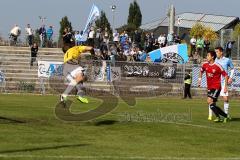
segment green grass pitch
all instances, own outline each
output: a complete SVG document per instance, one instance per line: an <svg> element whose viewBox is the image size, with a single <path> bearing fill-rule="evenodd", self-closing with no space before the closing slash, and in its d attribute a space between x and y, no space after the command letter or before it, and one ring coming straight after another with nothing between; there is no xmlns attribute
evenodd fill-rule
<svg viewBox="0 0 240 160"><path fill-rule="evenodd" d="M240 101L236 99L230 101L232 120L226 124L211 122L207 120L208 111L206 99L201 99L183 100L179 98L160 98L138 99L135 107L129 107L124 101L120 100L116 109L109 113L103 116L88 122L69 122L63 121L57 118L54 112L54 108L58 101L58 96L11 95L2 94L0 97L0 159L13 160L47 160L98 159L108 160L121 159L141 160L174 159L240 159ZM86 111L97 107L101 102L101 100L90 98L90 104L80 104L74 97L70 97L73 101L71 108L72 113L77 113ZM217 103L221 108L224 102L220 101Z"/></svg>

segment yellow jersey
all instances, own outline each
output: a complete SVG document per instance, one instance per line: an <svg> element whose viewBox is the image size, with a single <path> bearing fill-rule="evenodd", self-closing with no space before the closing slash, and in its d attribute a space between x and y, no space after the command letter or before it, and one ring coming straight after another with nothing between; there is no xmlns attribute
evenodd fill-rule
<svg viewBox="0 0 240 160"><path fill-rule="evenodd" d="M75 46L71 48L67 50L67 51L64 56L64 63L65 63L70 60L77 60L78 58L81 54L82 53L83 53L86 48L86 46Z"/></svg>

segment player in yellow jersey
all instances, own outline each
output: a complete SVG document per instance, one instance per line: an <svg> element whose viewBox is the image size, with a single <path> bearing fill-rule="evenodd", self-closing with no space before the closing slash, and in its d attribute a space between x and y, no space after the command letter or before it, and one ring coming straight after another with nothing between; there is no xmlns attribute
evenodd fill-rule
<svg viewBox="0 0 240 160"><path fill-rule="evenodd" d="M62 95L61 93L60 99L62 102L66 102L67 98L67 97L72 90L72 89L76 87L78 91L77 95L77 99L81 102L84 103L88 103L88 99L84 97L84 93L82 89L83 87L83 83L86 79L86 77L84 74L85 69L81 66L78 63L81 58L81 55L84 53L89 52L93 54L94 52L93 48L90 46L75 46L68 49L65 48L66 54L65 52L64 58L64 62L63 73L66 78L68 85Z"/></svg>

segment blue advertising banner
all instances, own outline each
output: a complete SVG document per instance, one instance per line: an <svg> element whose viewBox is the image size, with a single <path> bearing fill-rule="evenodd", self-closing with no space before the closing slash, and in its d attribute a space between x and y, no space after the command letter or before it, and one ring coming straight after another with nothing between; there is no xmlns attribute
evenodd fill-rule
<svg viewBox="0 0 240 160"><path fill-rule="evenodd" d="M188 58L188 53L187 44L177 44L179 45L174 45L161 48L153 51L149 53L150 58L152 62L164 62L162 63L170 62L184 64L188 62L189 56Z"/></svg>

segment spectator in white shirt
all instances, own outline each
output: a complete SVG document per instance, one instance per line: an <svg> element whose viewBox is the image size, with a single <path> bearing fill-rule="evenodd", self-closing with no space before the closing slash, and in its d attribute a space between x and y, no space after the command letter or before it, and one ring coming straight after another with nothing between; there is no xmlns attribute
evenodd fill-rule
<svg viewBox="0 0 240 160"><path fill-rule="evenodd" d="M93 27L91 27L88 37L88 42L89 46L95 47L94 46L94 38L95 32Z"/></svg>
<svg viewBox="0 0 240 160"><path fill-rule="evenodd" d="M76 31L75 36L75 40L76 46L79 46L81 44L81 40L82 36L79 31Z"/></svg>
<svg viewBox="0 0 240 160"><path fill-rule="evenodd" d="M119 41L119 33L116 31L117 32L113 33L113 41L117 44Z"/></svg>
<svg viewBox="0 0 240 160"><path fill-rule="evenodd" d="M158 43L159 43L161 48L165 46L166 38L165 36L161 34L158 38Z"/></svg>
<svg viewBox="0 0 240 160"><path fill-rule="evenodd" d="M21 32L21 30L19 26L17 25L16 25L11 29L10 34L10 36L16 44L18 36L20 36Z"/></svg>
<svg viewBox="0 0 240 160"><path fill-rule="evenodd" d="M27 24L27 27L25 29L28 41L29 46L31 47L33 44L33 31L31 27L30 28L30 24Z"/></svg>
<svg viewBox="0 0 240 160"><path fill-rule="evenodd" d="M190 53L190 57L192 57L196 50L196 40L194 36L193 36L190 41L191 49Z"/></svg>

